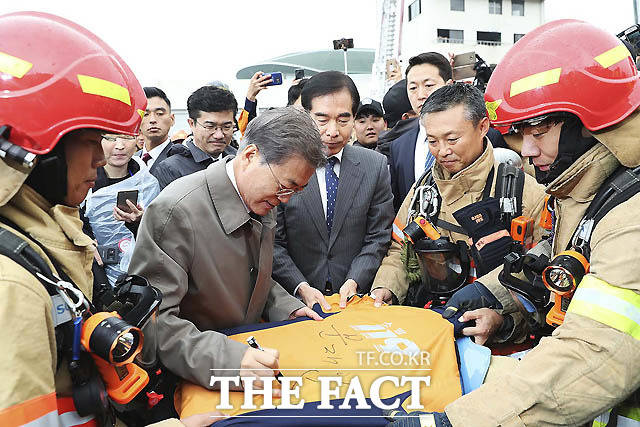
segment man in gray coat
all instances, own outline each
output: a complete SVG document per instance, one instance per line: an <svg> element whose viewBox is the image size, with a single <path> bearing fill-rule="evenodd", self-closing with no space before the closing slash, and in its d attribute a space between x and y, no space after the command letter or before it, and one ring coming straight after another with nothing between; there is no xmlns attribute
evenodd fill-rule
<svg viewBox="0 0 640 427"><path fill-rule="evenodd" d="M230 156L212 164L205 170L177 179L150 204L143 216L129 273L145 276L163 295L157 325L157 351L160 359L169 370L183 378L210 389L210 376L272 376L278 372L278 352L274 349L257 350L227 338L219 330L257 322L261 319L276 321L306 316L321 320L319 316L287 292L271 278L273 243L276 222L273 208L304 188L317 167L325 161L319 134L312 120L307 113L291 107L266 111L249 124L240 150L235 158Z"/></svg>
<svg viewBox="0 0 640 427"><path fill-rule="evenodd" d="M339 293L341 306L345 306L348 297L356 293L367 293L390 243L393 217L392 196L386 157L372 150L347 145L353 129L354 119L359 102L359 94L351 78L339 72L331 71L318 74L310 79L302 90L302 104L318 125L328 159L327 165L319 167L309 182L308 188L293 198L288 205L278 207L278 221L274 254L273 277L294 295L298 295L310 307L317 302L327 309L329 307L324 295Z"/></svg>

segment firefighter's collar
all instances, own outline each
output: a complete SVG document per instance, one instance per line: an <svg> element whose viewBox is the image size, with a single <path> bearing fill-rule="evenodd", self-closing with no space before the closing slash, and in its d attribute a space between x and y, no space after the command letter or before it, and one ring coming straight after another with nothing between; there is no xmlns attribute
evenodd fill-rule
<svg viewBox="0 0 640 427"><path fill-rule="evenodd" d="M547 193L559 199L563 199L569 197L579 202L587 202L593 199L598 190L607 178L621 165L614 155L603 145L598 143L584 154L548 186Z"/></svg>
<svg viewBox="0 0 640 427"><path fill-rule="evenodd" d="M485 136L485 149L481 155L470 165L452 176L437 163L433 166L433 176L444 204L451 205L468 193L476 193L481 194L487 182L487 178L494 165L494 159L492 146L489 140Z"/></svg>

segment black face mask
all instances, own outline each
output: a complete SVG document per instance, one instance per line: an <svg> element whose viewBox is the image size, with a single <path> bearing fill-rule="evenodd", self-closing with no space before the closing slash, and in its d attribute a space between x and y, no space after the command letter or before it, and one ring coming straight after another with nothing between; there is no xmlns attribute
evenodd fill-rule
<svg viewBox="0 0 640 427"><path fill-rule="evenodd" d="M53 205L60 204L64 204L64 200L67 192L67 165L63 147L64 143L58 143L53 150L39 158L38 162L33 170L29 175L25 183L31 187Z"/></svg>
<svg viewBox="0 0 640 427"><path fill-rule="evenodd" d="M542 184L549 184L559 176L566 170L580 157L596 144L597 140L592 136L584 137L582 133L583 124L576 117L566 118L562 126L559 141L558 153L556 159L550 166L549 171L542 171L537 167L535 167L535 173L536 181ZM531 157L529 163L533 163Z"/></svg>

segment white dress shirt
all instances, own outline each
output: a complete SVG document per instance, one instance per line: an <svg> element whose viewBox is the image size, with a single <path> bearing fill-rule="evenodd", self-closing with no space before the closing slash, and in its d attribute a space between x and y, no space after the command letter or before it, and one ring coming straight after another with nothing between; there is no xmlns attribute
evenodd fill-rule
<svg viewBox="0 0 640 427"><path fill-rule="evenodd" d="M325 218L326 220L327 208L327 193L326 188L325 167L323 166L316 169L316 173L319 186L320 192ZM333 169L338 179L340 175L340 169L341 159L343 152L343 148L337 153L331 157L336 157L338 160L334 166Z"/></svg>
<svg viewBox="0 0 640 427"><path fill-rule="evenodd" d="M151 157L146 163L148 168L152 168L151 167L157 158L165 148L170 142L169 138L165 142L155 147L149 151L148 152ZM145 147L143 146L142 152L140 157L142 158L147 151Z"/></svg>
<svg viewBox="0 0 640 427"><path fill-rule="evenodd" d="M227 162L225 166L226 168L226 172L229 178L245 208L248 214L250 212L238 190L237 183L235 177L235 173L233 167L233 160Z"/></svg>
<svg viewBox="0 0 640 427"><path fill-rule="evenodd" d="M325 218L326 220L327 208L327 199L326 180L325 175L326 171L324 166L323 166L316 169L316 174L319 186L322 203ZM338 160L334 166L333 170L339 179L340 173L340 169L341 159L343 152L343 148L339 152L329 157L336 157ZM301 282L295 287L293 294L294 296L298 296L297 293L299 288L302 284L306 284L308 282Z"/></svg>
<svg viewBox="0 0 640 427"><path fill-rule="evenodd" d="M420 127L419 132L417 136L416 144L414 156L414 180L417 181L419 177L423 174L425 167L426 158L429 153L428 145L426 139L427 137L426 130L421 122L419 126Z"/></svg>

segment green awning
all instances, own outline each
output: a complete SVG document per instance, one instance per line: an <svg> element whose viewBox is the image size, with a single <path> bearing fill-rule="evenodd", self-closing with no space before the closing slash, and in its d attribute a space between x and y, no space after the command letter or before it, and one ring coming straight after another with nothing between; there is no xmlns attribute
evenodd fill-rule
<svg viewBox="0 0 640 427"><path fill-rule="evenodd" d="M317 51L310 51L293 53L273 58L258 64L248 66L241 69L236 73L236 79L249 79L258 71L262 71L266 73L277 72L282 72L284 78L293 78L296 69L305 69L305 76L309 77L323 71L335 70L338 71L344 71L344 59L342 50L319 50ZM349 74L371 74L372 67L375 57L375 49L355 48L347 51L347 65Z"/></svg>

